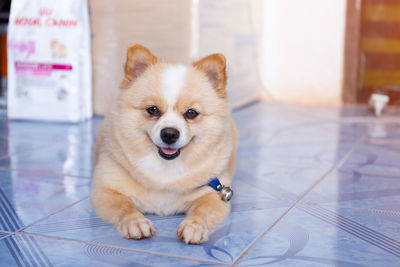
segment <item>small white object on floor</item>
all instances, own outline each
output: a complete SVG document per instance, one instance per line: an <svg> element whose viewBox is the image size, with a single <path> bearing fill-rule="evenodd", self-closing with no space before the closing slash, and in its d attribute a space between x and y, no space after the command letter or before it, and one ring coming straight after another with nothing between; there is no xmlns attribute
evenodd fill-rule
<svg viewBox="0 0 400 267"><path fill-rule="evenodd" d="M370 108L373 109L376 116L380 116L381 115L383 110L386 106L389 101L389 97L386 95L377 93L373 93L370 98L369 103Z"/></svg>

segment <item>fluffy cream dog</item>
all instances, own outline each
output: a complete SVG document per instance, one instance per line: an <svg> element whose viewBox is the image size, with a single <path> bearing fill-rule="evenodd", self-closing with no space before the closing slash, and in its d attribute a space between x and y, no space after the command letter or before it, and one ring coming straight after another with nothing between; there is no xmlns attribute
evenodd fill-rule
<svg viewBox="0 0 400 267"><path fill-rule="evenodd" d="M206 241L210 232L229 215L230 207L229 202L223 201L219 193L208 185L211 178L218 177L223 185L229 186L232 182L235 165L235 153L237 146L237 132L228 107L226 88L226 65L224 56L220 54L210 55L190 65L173 65L164 63L143 46L135 44L128 48L125 68L125 75L118 98L110 114L106 116L100 128L96 144L95 161L91 198L93 208L97 215L105 221L114 225L124 238L140 239L153 236L155 232L153 225L142 213L148 213L161 215L188 214L177 229L177 236L186 243L195 244Z"/></svg>

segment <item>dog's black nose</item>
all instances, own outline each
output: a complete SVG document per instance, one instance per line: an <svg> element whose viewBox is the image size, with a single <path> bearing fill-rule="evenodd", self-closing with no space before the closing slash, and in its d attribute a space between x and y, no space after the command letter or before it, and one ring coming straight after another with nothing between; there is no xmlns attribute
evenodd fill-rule
<svg viewBox="0 0 400 267"><path fill-rule="evenodd" d="M180 135L179 131L173 128L165 128L161 130L160 135L161 138L163 142L169 145L170 145L174 143L178 140Z"/></svg>

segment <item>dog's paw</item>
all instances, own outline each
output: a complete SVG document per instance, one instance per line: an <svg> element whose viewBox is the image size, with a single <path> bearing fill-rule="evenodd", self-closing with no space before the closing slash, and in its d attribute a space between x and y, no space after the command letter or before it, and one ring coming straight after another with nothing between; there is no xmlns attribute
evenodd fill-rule
<svg viewBox="0 0 400 267"><path fill-rule="evenodd" d="M194 221L190 219L184 219L182 223L178 226L177 233L178 238L187 244L199 244L204 242L207 241L208 237L208 231L207 227L204 223L199 220Z"/></svg>
<svg viewBox="0 0 400 267"><path fill-rule="evenodd" d="M152 222L143 216L139 216L141 217L133 217L135 218L129 217L124 219L118 224L116 228L120 232L122 237L129 239L141 239L151 237L155 234L155 229L152 224Z"/></svg>

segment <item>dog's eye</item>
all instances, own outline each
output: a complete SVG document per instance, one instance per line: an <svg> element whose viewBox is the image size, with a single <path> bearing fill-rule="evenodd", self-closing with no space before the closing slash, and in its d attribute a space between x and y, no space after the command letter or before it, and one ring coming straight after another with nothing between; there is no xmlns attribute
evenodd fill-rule
<svg viewBox="0 0 400 267"><path fill-rule="evenodd" d="M146 109L146 110L150 116L151 115L153 117L159 117L161 116L161 112L157 106L152 106Z"/></svg>
<svg viewBox="0 0 400 267"><path fill-rule="evenodd" d="M189 109L184 113L184 117L187 119L191 120L196 118L199 114L198 112L197 112L193 109Z"/></svg>

